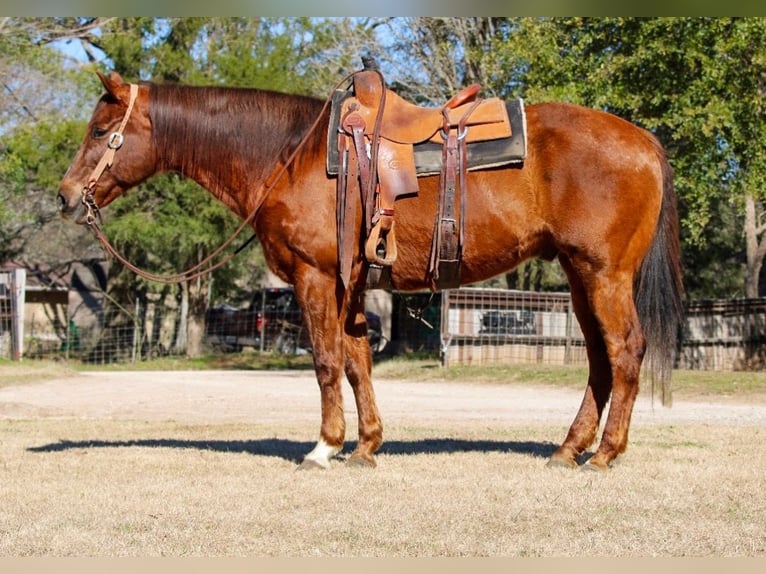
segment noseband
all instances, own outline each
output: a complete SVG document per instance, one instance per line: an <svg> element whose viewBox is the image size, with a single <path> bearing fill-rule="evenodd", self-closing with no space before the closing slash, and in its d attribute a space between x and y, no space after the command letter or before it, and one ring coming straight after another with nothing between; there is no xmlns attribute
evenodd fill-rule
<svg viewBox="0 0 766 574"><path fill-rule="evenodd" d="M123 132L128 122L138 94L138 84L130 84L130 97L127 109L121 123L116 131L110 134L107 143L107 148L88 179L87 184L83 187L82 194L82 202L87 211L86 218L86 224L93 225L100 216L99 209L94 198L94 189L103 172L113 164L116 151L122 146L124 140Z"/></svg>

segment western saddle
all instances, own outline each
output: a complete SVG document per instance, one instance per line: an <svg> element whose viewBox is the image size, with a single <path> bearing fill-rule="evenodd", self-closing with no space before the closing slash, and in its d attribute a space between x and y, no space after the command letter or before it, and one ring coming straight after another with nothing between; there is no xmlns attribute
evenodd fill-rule
<svg viewBox="0 0 766 574"><path fill-rule="evenodd" d="M497 98L478 99L479 85L475 84L460 91L439 108L420 107L405 100L387 88L373 57L364 57L364 69L353 74L353 92L342 92L335 102L329 137L335 139L333 153L337 151L338 167L337 221L340 275L345 285L349 284L355 241L355 226L360 200L363 206L364 255L369 264L368 286L390 286L390 271L397 257L394 209L396 199L419 191L414 146L426 142L442 144L438 210L435 222L428 271L432 289L452 288L460 285L460 264L465 232L466 194L466 144L511 137L512 131L506 104ZM459 208L455 207L459 195Z"/></svg>

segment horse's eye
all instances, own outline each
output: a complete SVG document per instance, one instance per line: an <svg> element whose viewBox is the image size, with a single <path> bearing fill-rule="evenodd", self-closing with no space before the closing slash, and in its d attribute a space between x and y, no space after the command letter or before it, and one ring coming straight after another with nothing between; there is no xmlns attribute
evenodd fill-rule
<svg viewBox="0 0 766 574"><path fill-rule="evenodd" d="M92 136L94 139L98 139L103 137L107 134L107 130L97 127L94 127L92 130Z"/></svg>

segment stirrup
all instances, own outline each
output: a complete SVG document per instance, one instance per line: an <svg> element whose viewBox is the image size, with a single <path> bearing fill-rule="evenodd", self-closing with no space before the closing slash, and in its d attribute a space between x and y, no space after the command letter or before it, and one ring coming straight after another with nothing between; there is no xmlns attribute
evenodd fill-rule
<svg viewBox="0 0 766 574"><path fill-rule="evenodd" d="M394 228L395 223L391 220L391 227L382 234L382 220L379 220L373 227L367 240L365 246L365 256L370 263L376 263L383 266L392 266L397 258L398 254Z"/></svg>

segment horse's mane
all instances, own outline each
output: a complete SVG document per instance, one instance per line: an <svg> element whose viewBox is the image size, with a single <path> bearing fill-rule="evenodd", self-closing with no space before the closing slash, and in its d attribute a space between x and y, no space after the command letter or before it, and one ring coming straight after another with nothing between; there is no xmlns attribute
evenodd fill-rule
<svg viewBox="0 0 766 574"><path fill-rule="evenodd" d="M224 175L234 169L246 170L249 187L261 184L279 161L283 161L290 155L319 114L323 103L318 99L257 89L217 87L202 87L150 83L152 135L156 149L161 150L161 164L172 166L184 175L190 174L193 166L205 165L212 178L212 186L227 179ZM316 153L325 140L327 121L321 123L307 144L307 151ZM220 189L209 190L220 197Z"/></svg>

